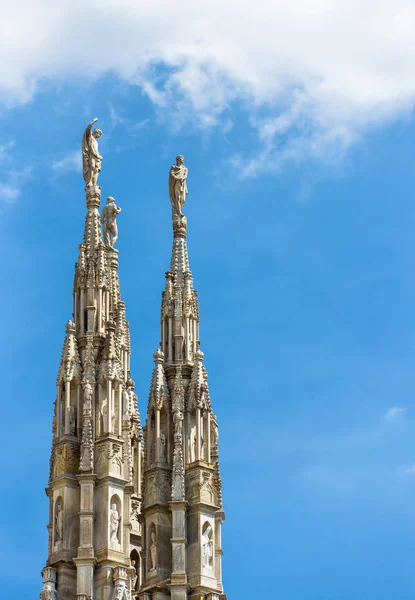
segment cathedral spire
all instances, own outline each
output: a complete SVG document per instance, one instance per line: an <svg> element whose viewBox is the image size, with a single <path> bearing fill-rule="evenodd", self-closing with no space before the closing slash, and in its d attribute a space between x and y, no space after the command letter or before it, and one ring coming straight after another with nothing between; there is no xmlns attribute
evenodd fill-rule
<svg viewBox="0 0 415 600"><path fill-rule="evenodd" d="M75 267L73 294L73 320L68 321L57 381L49 486L47 492L50 502L48 561L43 573L42 600L58 600L69 598L76 600L110 599L128 600L135 592L138 576L141 533L137 510L141 502L142 440L137 401L130 372L130 338L125 306L121 298L118 270L118 250L113 248L118 236L116 217L121 210L110 196L100 216L101 188L97 184L102 158L98 151L99 130L92 131L96 118L86 128L82 143L83 168L87 209L83 239L79 247L79 257Z"/></svg>
<svg viewBox="0 0 415 600"><path fill-rule="evenodd" d="M172 208L173 234L172 256L162 297L161 318L161 348L154 354L155 362L149 398L145 436L146 457L143 474L143 505L142 509L143 539L143 569L139 600L161 599L186 600L223 600L222 569L221 527L224 519L217 441L218 437L217 421L212 412L207 373L199 346L199 311L197 293L193 287L193 278L190 268L186 238L187 220L182 211L187 195L187 169L184 164L184 157L179 155L169 174L169 191Z"/></svg>

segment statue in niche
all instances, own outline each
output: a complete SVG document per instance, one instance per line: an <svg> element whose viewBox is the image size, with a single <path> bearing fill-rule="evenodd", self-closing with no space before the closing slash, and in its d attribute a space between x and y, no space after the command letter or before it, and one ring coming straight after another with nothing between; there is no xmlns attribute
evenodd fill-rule
<svg viewBox="0 0 415 600"><path fill-rule="evenodd" d="M156 568L157 548L156 540L156 536L155 532L151 532L151 542L152 542L150 546L151 570L155 570Z"/></svg>
<svg viewBox="0 0 415 600"><path fill-rule="evenodd" d="M55 524L55 542L61 542L63 539L63 510L62 506L59 502L56 507Z"/></svg>
<svg viewBox="0 0 415 600"><path fill-rule="evenodd" d="M101 411L102 419L102 432L106 433L107 431L108 433L108 400L104 399L102 403ZM111 407L111 420L109 433L110 433L114 432L115 418L115 414Z"/></svg>
<svg viewBox="0 0 415 600"><path fill-rule="evenodd" d="M118 537L118 533L121 516L119 514L117 508L117 504L113 503L110 510L110 541L113 541L119 543Z"/></svg>
<svg viewBox="0 0 415 600"><path fill-rule="evenodd" d="M86 186L96 186L97 184L98 175L101 169L101 162L103 157L98 153L98 144L97 139L102 136L102 132L99 128L92 131L92 127L98 120L96 117L87 127L84 133L82 143L83 174Z"/></svg>
<svg viewBox="0 0 415 600"><path fill-rule="evenodd" d="M190 437L188 441L188 445L189 461L193 463L196 459L196 452L197 438L195 430L195 427L192 427L190 433Z"/></svg>
<svg viewBox="0 0 415 600"><path fill-rule="evenodd" d="M125 389L124 388L123 395L123 415L127 417L129 416L130 402L130 397L127 390Z"/></svg>
<svg viewBox="0 0 415 600"><path fill-rule="evenodd" d="M209 523L202 535L202 547L203 551L202 558L204 567L211 567L213 563L213 532L212 527Z"/></svg>
<svg viewBox="0 0 415 600"><path fill-rule="evenodd" d="M166 437L163 432L160 432L160 459L162 463L166 462L166 458L167 442Z"/></svg>
<svg viewBox="0 0 415 600"><path fill-rule="evenodd" d="M121 207L117 206L113 197L107 197L107 201L106 205L103 209L101 218L101 222L103 226L104 242L107 247L113 247L118 238L118 230L116 221L116 217L121 211Z"/></svg>
<svg viewBox="0 0 415 600"><path fill-rule="evenodd" d="M182 210L185 203L188 192L186 180L187 180L188 170L184 163L184 156L179 154L176 158L176 164L171 166L169 174L169 190L173 219L180 219L183 215Z"/></svg>
<svg viewBox="0 0 415 600"><path fill-rule="evenodd" d="M181 435L182 427L182 423L184 419L184 417L183 412L179 409L173 413L174 433L174 435Z"/></svg>
<svg viewBox="0 0 415 600"><path fill-rule="evenodd" d="M39 597L40 597L40 600L52 600L52 589L50 585L46 584L43 588L41 593Z"/></svg>
<svg viewBox="0 0 415 600"><path fill-rule="evenodd" d="M88 413L87 414L91 413L92 409L92 396L93 392L92 387L89 381L87 381L84 386L84 413Z"/></svg>
<svg viewBox="0 0 415 600"><path fill-rule="evenodd" d="M135 592L136 590L136 586L138 577L137 572L136 562L135 560L131 560L131 566L132 566L134 570L134 574L132 575L131 582L131 588L132 592Z"/></svg>

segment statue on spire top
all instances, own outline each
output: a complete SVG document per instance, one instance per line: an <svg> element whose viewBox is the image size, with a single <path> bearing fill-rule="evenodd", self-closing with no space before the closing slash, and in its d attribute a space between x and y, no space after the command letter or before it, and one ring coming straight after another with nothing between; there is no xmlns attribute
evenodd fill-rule
<svg viewBox="0 0 415 600"><path fill-rule="evenodd" d="M99 128L92 131L92 126L99 120L95 117L92 122L87 127L84 133L82 143L83 174L86 186L96 186L97 184L98 175L101 169L101 162L103 157L98 153L98 144L97 139L102 136L102 132Z"/></svg>
<svg viewBox="0 0 415 600"><path fill-rule="evenodd" d="M183 216L182 210L185 203L188 191L186 182L188 171L184 164L184 156L179 154L176 158L176 164L171 166L169 174L169 189L170 199L172 206L173 220L177 219L180 221Z"/></svg>

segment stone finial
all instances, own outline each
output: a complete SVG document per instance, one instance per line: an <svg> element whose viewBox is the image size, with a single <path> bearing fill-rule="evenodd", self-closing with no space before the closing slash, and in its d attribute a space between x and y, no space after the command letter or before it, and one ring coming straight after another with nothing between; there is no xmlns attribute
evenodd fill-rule
<svg viewBox="0 0 415 600"><path fill-rule="evenodd" d="M97 139L102 136L102 131L98 129L92 130L92 126L99 120L95 117L92 122L87 127L84 133L82 141L83 174L87 189L90 186L97 186L97 181L99 173L101 169L101 162L103 157L98 153L98 144Z"/></svg>
<svg viewBox="0 0 415 600"><path fill-rule="evenodd" d="M153 355L156 364L157 363L162 363L164 359L164 354L159 347Z"/></svg>
<svg viewBox="0 0 415 600"><path fill-rule="evenodd" d="M69 334L75 334L75 324L72 320L68 320L67 324L66 325L66 332Z"/></svg>

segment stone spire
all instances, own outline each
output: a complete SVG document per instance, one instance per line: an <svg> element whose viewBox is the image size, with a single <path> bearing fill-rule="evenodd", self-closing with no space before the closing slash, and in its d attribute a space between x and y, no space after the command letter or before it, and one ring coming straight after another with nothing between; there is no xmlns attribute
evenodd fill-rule
<svg viewBox="0 0 415 600"><path fill-rule="evenodd" d="M224 519L218 451L218 429L216 419L212 412L207 373L199 346L199 312L197 294L193 287L193 277L190 269L186 239L187 221L182 212L187 193L187 169L184 165L184 157L179 155L170 170L169 186L173 223L173 246L170 268L166 275L166 286L162 295L161 318L161 347L154 355L155 362L150 391L145 432L145 462L143 472L142 543L142 582L139 595L140 600L223 600L222 569L221 527Z"/></svg>
<svg viewBox="0 0 415 600"><path fill-rule="evenodd" d="M138 585L139 553L141 549L141 530L138 518L141 501L142 437L136 396L130 372L130 343L129 326L121 297L118 273L118 250L113 247L117 234L115 217L120 211L113 201L107 202L104 226L107 244L103 241L100 212L101 188L96 184L102 158L98 152L97 138L102 134L99 130L91 131L94 121L87 127L82 144L87 211L83 239L79 247L79 257L75 267L73 294L73 320L68 321L57 381L49 484L46 492L50 500L48 563L42 572L44 584L40 597L45 600L95 600L130 599ZM132 568L132 556L136 564Z"/></svg>

